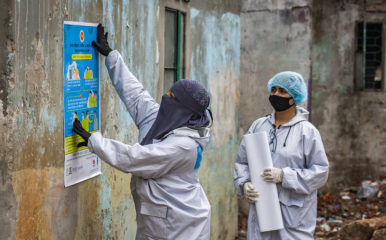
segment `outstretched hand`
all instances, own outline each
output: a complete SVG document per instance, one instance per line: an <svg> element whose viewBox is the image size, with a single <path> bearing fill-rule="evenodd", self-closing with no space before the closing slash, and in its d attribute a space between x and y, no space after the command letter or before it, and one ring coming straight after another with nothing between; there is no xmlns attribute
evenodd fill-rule
<svg viewBox="0 0 386 240"><path fill-rule="evenodd" d="M108 32L104 33L104 27L101 25L103 24L98 24L97 29L97 42L93 41L92 44L97 50L97 51L101 53L102 55L107 56L112 50L109 46L108 41L107 43Z"/></svg>
<svg viewBox="0 0 386 240"><path fill-rule="evenodd" d="M73 127L72 131L81 136L85 141L78 144L77 147L80 148L78 147L88 146L88 140L91 135L90 133L83 128L79 120L77 119L75 119L73 126Z"/></svg>

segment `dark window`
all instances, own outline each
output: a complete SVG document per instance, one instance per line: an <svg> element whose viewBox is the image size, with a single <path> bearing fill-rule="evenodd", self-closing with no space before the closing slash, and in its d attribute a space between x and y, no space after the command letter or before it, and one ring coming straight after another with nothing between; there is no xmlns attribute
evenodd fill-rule
<svg viewBox="0 0 386 240"><path fill-rule="evenodd" d="M383 23L361 22L357 24L357 39L356 60L355 58L356 66L356 88L361 90L364 89L382 89L382 82L384 81L383 72L384 72L383 49L382 42L383 44Z"/></svg>
<svg viewBox="0 0 386 240"><path fill-rule="evenodd" d="M165 42L164 69L164 92L167 92L174 83L175 82L185 77L185 26L186 14L178 10L167 8L165 10L165 34L164 38Z"/></svg>

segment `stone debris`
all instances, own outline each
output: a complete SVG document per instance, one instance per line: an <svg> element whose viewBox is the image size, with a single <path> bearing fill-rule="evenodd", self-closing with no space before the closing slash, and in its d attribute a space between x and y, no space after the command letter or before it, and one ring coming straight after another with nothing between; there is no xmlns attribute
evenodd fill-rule
<svg viewBox="0 0 386 240"><path fill-rule="evenodd" d="M386 240L386 185L385 176L381 176L380 181L371 181L367 180L363 181L359 187L348 187L339 192L329 192L318 195L318 215L315 233L315 240L344 240L348 239L353 240L374 240L382 239Z"/></svg>
<svg viewBox="0 0 386 240"><path fill-rule="evenodd" d="M386 230L386 217L379 217L381 218L376 218L361 220L357 220L344 225L341 230L339 234L342 240L365 240L369 239L373 240L374 235L377 235L379 237L380 233L384 233ZM382 239L386 239L386 235L384 235Z"/></svg>

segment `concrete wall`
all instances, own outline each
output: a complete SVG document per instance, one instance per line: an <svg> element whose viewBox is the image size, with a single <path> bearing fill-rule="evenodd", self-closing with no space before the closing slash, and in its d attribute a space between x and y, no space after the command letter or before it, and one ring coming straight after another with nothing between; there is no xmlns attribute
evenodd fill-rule
<svg viewBox="0 0 386 240"><path fill-rule="evenodd" d="M305 0L289 1L265 0L267 1L243 0L241 7L241 47L240 118L240 133L244 133L255 119L271 112L271 107L267 99L266 83L275 73L285 70L291 70L300 72L308 83L312 82L312 92L308 102L312 117L311 121L320 131L331 164L329 180L326 187L333 189L342 184L358 184L362 180L368 177L375 179L381 174L386 174L386 124L386 96L385 91L355 91L354 86L354 55L356 48L355 26L357 21L369 21L386 22L386 13L379 1L362 1L358 0L346 1L309 1Z"/></svg>
<svg viewBox="0 0 386 240"><path fill-rule="evenodd" d="M279 72L287 70L294 71L301 73L306 81L310 78L310 74L311 40L312 36L311 29L311 15L309 1L305 0L289 1L277 1L273 0L259 1L246 0L242 1L241 14L241 76L240 91L241 95L240 102L240 129L242 133L247 131L252 122L256 119L272 112L272 108L268 100L267 83L269 79Z"/></svg>
<svg viewBox="0 0 386 240"><path fill-rule="evenodd" d="M160 98L160 77L159 54L161 36L158 31L164 22L158 22L164 1L111 1L101 0L63 1L55 0L25 1L7 0L0 3L1 26L0 31L1 70L0 93L0 170L1 174L0 195L0 239L134 239L136 228L134 207L129 188L130 175L118 171L106 164L102 164L102 175L87 181L65 189L63 181L64 164L63 137L63 62L62 47L63 43L62 26L64 20L94 22L102 22L108 32L112 48L118 49L132 71L156 99ZM240 71L239 52L240 26L239 5L230 0L212 2L198 1L186 3L190 12L190 77L202 81L210 90L215 118L210 146L205 153L201 171L201 181L212 206L212 239L233 239L237 230L237 203L232 184L233 159L237 148L238 136L237 132ZM101 64L101 126L103 135L131 144L136 142L137 130L120 99L111 85L105 67Z"/></svg>
<svg viewBox="0 0 386 240"><path fill-rule="evenodd" d="M305 0L290 1L270 0L261 1L255 0L243 0L241 3L241 26L240 69L241 73L240 92L240 125L239 132L240 136L246 132L254 120L264 116L274 111L268 100L268 96L267 83L269 79L279 72L288 70L298 72L303 76L306 81L310 78L311 72L311 42L312 36L311 25L312 21L309 1ZM243 216L247 216L249 211L249 203L243 198L239 198L239 208ZM245 222L245 217L239 219Z"/></svg>
<svg viewBox="0 0 386 240"><path fill-rule="evenodd" d="M381 174L386 174L386 110L386 91L358 91L354 89L354 62L356 47L356 22L365 20L372 21L386 22L386 12L365 12L365 1L341 1L329 0L327 1L313 1L313 37L312 60L312 115L313 123L318 127L322 134L325 146L331 165L331 171L328 183L330 187L339 186L340 183L349 184L358 184L362 180L369 177L375 179ZM372 1L366 1L368 5Z"/></svg>

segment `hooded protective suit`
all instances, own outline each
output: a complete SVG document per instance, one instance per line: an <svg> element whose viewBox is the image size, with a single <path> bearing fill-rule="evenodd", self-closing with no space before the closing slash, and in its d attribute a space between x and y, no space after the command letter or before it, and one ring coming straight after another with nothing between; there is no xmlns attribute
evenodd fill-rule
<svg viewBox="0 0 386 240"><path fill-rule="evenodd" d="M296 116L287 123L275 130L274 123L275 112L268 116L258 119L252 124L247 133L248 134L262 131L266 131L269 137L273 166L283 170L283 178L281 183L277 184L279 198L284 225L284 229L267 232L260 232L256 212L255 204L250 204L247 239L252 240L268 239L273 240L286 239L299 239L303 240L312 239L316 223L317 203L317 190L327 182L329 164L319 132L307 119L308 112L304 109L300 107L296 107ZM243 189L244 183L251 181L246 152L245 144L242 140L236 160L234 175L234 181L237 192L239 196L244 196Z"/></svg>
<svg viewBox="0 0 386 240"><path fill-rule="evenodd" d="M209 239L210 233L210 205L204 192L199 182L198 170L203 150L208 143L209 129L194 130L186 127L175 129L161 139L157 140L151 144L144 145L136 144L132 146L113 140L105 138L99 133L93 133L89 139L88 144L90 151L96 154L109 164L123 171L132 173L131 188L136 210L137 230L136 239ZM139 129L139 143L144 138L156 119L159 106L128 69L125 65L123 59L117 51L113 51L106 57L106 65L113 84L120 97Z"/></svg>

